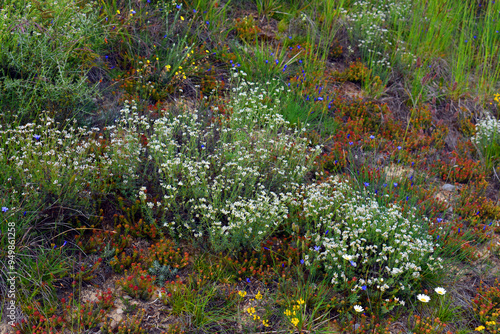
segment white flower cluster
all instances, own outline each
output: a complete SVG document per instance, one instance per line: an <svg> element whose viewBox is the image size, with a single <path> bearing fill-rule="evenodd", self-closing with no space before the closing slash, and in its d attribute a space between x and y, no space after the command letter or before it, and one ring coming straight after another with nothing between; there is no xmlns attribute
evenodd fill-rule
<svg viewBox="0 0 500 334"><path fill-rule="evenodd" d="M389 21L396 19L402 24L407 24L405 17L409 16L411 9L411 1L404 0L393 3L388 3L384 1L358 1L353 4L349 12L343 10L347 20L352 26L347 29L354 33L358 40L358 46L367 56L370 60L370 68L374 67L391 69L393 57L397 54L402 58L407 60L410 64L416 61L416 57L408 51L404 45L404 41L396 39L387 28Z"/></svg>
<svg viewBox="0 0 500 334"><path fill-rule="evenodd" d="M116 121L116 126L111 126L106 128L106 132L109 132L109 144L103 149L103 156L109 161L109 165L107 173L108 177L119 176L121 179L116 186L126 189L134 187L136 182L139 177L138 173L139 167L143 160L142 157L146 152L146 148L140 143L141 137L150 127L147 117L138 115L136 111L137 107L134 99L130 102L126 99L124 107L120 111L120 116Z"/></svg>
<svg viewBox="0 0 500 334"><path fill-rule="evenodd" d="M482 149L483 149L491 143L496 141L500 141L500 120L496 120L488 114L487 117L480 120L478 122L476 125L476 134L471 139L472 141Z"/></svg>
<svg viewBox="0 0 500 334"><path fill-rule="evenodd" d="M342 286L354 277L358 278L356 289L366 286L383 292L388 290L395 291L411 288L411 283L420 278L427 270L432 271L442 268L442 259L433 257L435 245L425 230L427 222L417 220L413 213L403 217L400 208L395 205L388 207L380 206L374 199L366 198L351 188L347 181L342 182L338 176L319 184L311 184L301 189L299 199L292 201L292 210L302 208L302 214L313 243L306 265L315 266L320 263L330 276L332 284Z"/></svg>
<svg viewBox="0 0 500 334"><path fill-rule="evenodd" d="M90 129L68 125L62 129L48 114L43 113L37 122L16 126L5 125L0 127L0 165L4 166L3 175L9 176L8 182L3 184L8 188L12 187L13 200L17 205L21 199L27 204L36 206L42 204L36 201L44 201L43 196L49 193L60 201L65 201L74 204L83 204L89 200L91 191L95 189L105 192L104 176L101 172L101 167L111 164L111 160L96 153L102 146L100 140L96 136L96 129ZM27 202L26 198L31 198Z"/></svg>
<svg viewBox="0 0 500 334"><path fill-rule="evenodd" d="M274 230L278 227L287 216L288 211L287 204L290 194L282 194L278 195L273 192L263 190L253 198L239 198L233 201L227 200L225 204L222 208L214 208L211 210L204 204L200 205L201 212L206 222L212 222L212 226L209 229L210 238L215 251L220 251L238 247L248 247L257 248L263 240L271 235Z"/></svg>
<svg viewBox="0 0 500 334"><path fill-rule="evenodd" d="M282 222L287 211L286 206L290 193L313 166L315 156L319 153L320 147L310 148L308 140L302 137L299 131L291 128L274 107L283 93L283 88L267 90L257 85L243 80L234 90L232 99L226 104L227 115L218 115L209 126L204 125L198 111L181 110L179 114L157 119L153 125L153 132L148 145L149 152L160 176L160 184L164 191L164 206L172 211L188 211L192 218L176 219L165 224L176 234L189 233L199 236L208 233L216 249L257 245L259 241L267 237Z"/></svg>

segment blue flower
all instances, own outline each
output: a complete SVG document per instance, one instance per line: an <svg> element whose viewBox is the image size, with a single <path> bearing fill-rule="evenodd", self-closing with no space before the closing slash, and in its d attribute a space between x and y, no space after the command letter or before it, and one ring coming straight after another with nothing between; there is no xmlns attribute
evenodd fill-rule
<svg viewBox="0 0 500 334"><path fill-rule="evenodd" d="M316 251L320 251L321 247L319 246L315 246L314 249Z"/></svg>
<svg viewBox="0 0 500 334"><path fill-rule="evenodd" d="M42 137L39 135L35 135L32 137L36 140L38 140Z"/></svg>
<svg viewBox="0 0 500 334"><path fill-rule="evenodd" d="M387 184L385 183L384 182L383 187L387 187Z"/></svg>
<svg viewBox="0 0 500 334"><path fill-rule="evenodd" d="M375 136L374 135L370 135L370 139L375 139Z"/></svg>
<svg viewBox="0 0 500 334"><path fill-rule="evenodd" d="M394 187L397 187L398 185L398 183L394 183Z"/></svg>
<svg viewBox="0 0 500 334"><path fill-rule="evenodd" d="M304 259L301 259L300 262L302 264L304 264Z"/></svg>
<svg viewBox="0 0 500 334"><path fill-rule="evenodd" d="M352 146L353 144L353 142L348 142L350 143L348 144Z"/></svg>
<svg viewBox="0 0 500 334"><path fill-rule="evenodd" d="M442 220L442 218L437 218L437 222L440 223Z"/></svg>
<svg viewBox="0 0 500 334"><path fill-rule="evenodd" d="M327 230L325 234L326 236L328 234L329 230Z"/></svg>
<svg viewBox="0 0 500 334"><path fill-rule="evenodd" d="M401 150L402 147L400 146L396 147L399 149L397 150Z"/></svg>
<svg viewBox="0 0 500 334"><path fill-rule="evenodd" d="M6 207L2 207L2 212L4 212L4 213L8 211L10 209Z"/></svg>
<svg viewBox="0 0 500 334"><path fill-rule="evenodd" d="M179 9L180 9L182 5L177 5L176 8Z"/></svg>
<svg viewBox="0 0 500 334"><path fill-rule="evenodd" d="M364 182L365 187L368 187L369 185L369 183L368 182Z"/></svg>
<svg viewBox="0 0 500 334"><path fill-rule="evenodd" d="M249 278L246 278L246 282L248 283L252 283L251 282Z"/></svg>
<svg viewBox="0 0 500 334"><path fill-rule="evenodd" d="M211 23L208 21L206 21L206 24L209 25Z"/></svg>
<svg viewBox="0 0 500 334"><path fill-rule="evenodd" d="M355 262L351 260L350 262L351 266L356 267L357 266L356 262Z"/></svg>
<svg viewBox="0 0 500 334"><path fill-rule="evenodd" d="M366 287L368 286L364 285L360 288L364 291L368 288Z"/></svg>

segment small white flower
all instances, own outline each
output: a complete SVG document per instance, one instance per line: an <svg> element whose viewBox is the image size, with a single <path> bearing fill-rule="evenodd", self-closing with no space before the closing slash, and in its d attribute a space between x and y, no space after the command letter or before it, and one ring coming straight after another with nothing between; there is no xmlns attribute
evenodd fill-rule
<svg viewBox="0 0 500 334"><path fill-rule="evenodd" d="M435 287L435 292L440 295L444 295L446 294L446 290L445 289L441 287L437 287L436 289Z"/></svg>
<svg viewBox="0 0 500 334"><path fill-rule="evenodd" d="M360 313L364 311L363 307L359 305L355 305L354 308L355 311L359 313Z"/></svg>
<svg viewBox="0 0 500 334"><path fill-rule="evenodd" d="M424 294L418 294L417 297L418 300L422 302L426 303L430 301L430 297Z"/></svg>

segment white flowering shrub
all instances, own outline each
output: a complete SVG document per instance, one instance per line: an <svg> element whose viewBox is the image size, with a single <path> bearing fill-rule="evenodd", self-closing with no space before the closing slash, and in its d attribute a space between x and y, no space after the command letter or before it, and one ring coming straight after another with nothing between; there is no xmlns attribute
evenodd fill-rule
<svg viewBox="0 0 500 334"><path fill-rule="evenodd" d="M340 288L350 287L353 292L369 289L371 294L377 293L381 296L387 294L394 296L411 292L427 275L442 269L442 260L434 254L436 245L428 234L426 228L428 221L418 220L413 215L403 216L400 208L395 205L382 208L374 199L366 198L360 193L352 189L348 182L335 177L320 184L312 184L302 188L299 197L293 201L291 209L300 211L312 243L310 251L304 258L304 264L314 268L320 267L327 275L332 284ZM354 277L358 278L355 285L349 285Z"/></svg>
<svg viewBox="0 0 500 334"><path fill-rule="evenodd" d="M140 172L145 162L146 146L141 144L141 136L145 134L150 128L150 121L146 116L137 114L137 106L134 100L130 101L126 100L123 107L120 111L120 115L113 126L106 127L98 139L105 140L105 145L102 149L102 156L108 164L101 164L103 177L106 177L113 185L114 190L119 192L123 195L132 198L138 186L137 181L140 176Z"/></svg>
<svg viewBox="0 0 500 334"><path fill-rule="evenodd" d="M273 106L279 102L276 97L283 93L282 89L266 91L265 87L243 81L234 89L232 98L227 104L228 116L217 113L214 121L207 125L202 121L200 111L181 110L179 114L162 117L154 122L148 149L159 174L159 182L163 191L163 203L170 213L164 225L170 229L170 233L179 237L208 235L215 250L234 250L255 246L270 235L283 221L287 212L286 204L290 193L312 168L315 156L319 153L319 148L310 148L307 139L303 138L298 130L289 128L288 124Z"/></svg>
<svg viewBox="0 0 500 334"><path fill-rule="evenodd" d="M111 191L117 191L121 194L133 196L137 185L138 174L144 162L145 147L140 143L140 135L149 125L145 117L132 115L136 107L133 102L131 107L127 101L116 124L105 129L80 127L73 123L63 127L46 113L42 113L37 121L22 125L0 124L0 165L2 169L0 180L12 197L12 203L23 204L24 209L36 211L41 207L56 203L74 208L85 208L98 196L104 195Z"/></svg>
<svg viewBox="0 0 500 334"><path fill-rule="evenodd" d="M228 199L223 207L210 210L209 207L203 204L199 206L205 221L210 224L209 231L210 240L214 250L219 251L249 247L256 248L275 231L278 226L287 218L288 209L287 204L289 197L285 194L278 195L272 192L262 190L253 198L240 198L230 201Z"/></svg>
<svg viewBox="0 0 500 334"><path fill-rule="evenodd" d="M478 121L476 125L476 134L471 138L472 142L476 144L478 148L481 152L483 156L486 160L487 167L489 167L490 163L495 160L500 159L500 121L493 118L488 114L487 117Z"/></svg>
<svg viewBox="0 0 500 334"><path fill-rule="evenodd" d="M35 122L17 126L6 123L0 126L0 167L2 171L0 178L1 186L10 194L12 205L22 206L24 210L37 210L41 207L47 207L54 204L82 208L90 203L93 191L105 192L106 186L101 174L100 166L110 163L110 159L100 156L97 152L102 145L95 137L96 129L89 129L72 125L68 125L61 129L49 115L42 113L39 119Z"/></svg>

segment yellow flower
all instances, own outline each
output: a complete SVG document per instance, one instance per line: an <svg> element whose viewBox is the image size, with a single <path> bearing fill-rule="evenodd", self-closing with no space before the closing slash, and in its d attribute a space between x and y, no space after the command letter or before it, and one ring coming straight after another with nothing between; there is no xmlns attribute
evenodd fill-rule
<svg viewBox="0 0 500 334"><path fill-rule="evenodd" d="M484 326L480 326L476 328L475 331L482 331L486 328Z"/></svg>
<svg viewBox="0 0 500 334"><path fill-rule="evenodd" d="M252 314L256 313L256 311L254 307L251 307L247 309L247 312L252 315Z"/></svg>
<svg viewBox="0 0 500 334"><path fill-rule="evenodd" d="M496 322L494 321L487 321L485 324L488 326L492 325L490 326L492 326L496 324Z"/></svg>
<svg viewBox="0 0 500 334"><path fill-rule="evenodd" d="M297 326L299 322L299 319L298 318L295 318L291 319L292 324L295 326Z"/></svg>
<svg viewBox="0 0 500 334"><path fill-rule="evenodd" d="M183 20L184 22L184 17L182 16L180 16L182 22Z"/></svg>
<svg viewBox="0 0 500 334"><path fill-rule="evenodd" d="M269 324L269 321L267 320L263 320L262 322L263 326L267 327L271 326Z"/></svg>
<svg viewBox="0 0 500 334"><path fill-rule="evenodd" d="M299 310L300 309L300 305L294 305L293 308L293 310Z"/></svg>
<svg viewBox="0 0 500 334"><path fill-rule="evenodd" d="M260 300L263 298L263 297L260 291L258 291L257 296L256 294L255 299Z"/></svg>
<svg viewBox="0 0 500 334"><path fill-rule="evenodd" d="M260 318L260 316L254 314L253 317L254 320L259 320Z"/></svg>
<svg viewBox="0 0 500 334"><path fill-rule="evenodd" d="M297 299L297 304L300 305L304 304L305 302L302 298L298 300Z"/></svg>
<svg viewBox="0 0 500 334"><path fill-rule="evenodd" d="M292 312L290 310L286 309L284 313L286 316L291 316L292 314Z"/></svg>
<svg viewBox="0 0 500 334"><path fill-rule="evenodd" d="M118 13L116 14L120 14L120 10L115 11Z"/></svg>
<svg viewBox="0 0 500 334"><path fill-rule="evenodd" d="M247 293L246 291L239 291L238 293L241 297L245 297Z"/></svg>

